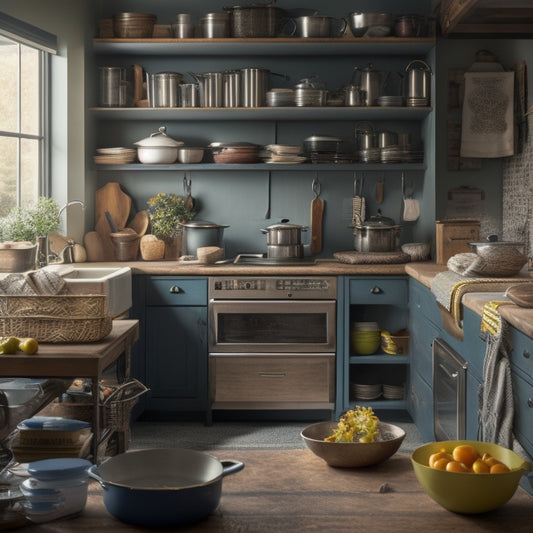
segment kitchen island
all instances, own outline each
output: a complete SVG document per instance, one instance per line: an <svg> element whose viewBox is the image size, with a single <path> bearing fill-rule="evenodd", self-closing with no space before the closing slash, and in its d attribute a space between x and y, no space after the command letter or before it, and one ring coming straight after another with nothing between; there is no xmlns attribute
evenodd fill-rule
<svg viewBox="0 0 533 533"><path fill-rule="evenodd" d="M454 531L530 531L533 520L533 499L520 486L510 501L498 509L481 515L461 515L447 511L426 495L414 474L409 455L397 454L380 465L357 469L332 468L308 450L238 450L209 452L220 460L231 459L245 462L243 471L225 477L222 484L222 496L218 508L206 520L191 526L178 529L183 532L292 532L313 530L326 532L335 531L401 532L430 531L435 533ZM118 532L154 531L122 523L111 516L104 506L101 486L91 480L87 506L79 517L25 527L26 533L66 533L111 530Z"/></svg>

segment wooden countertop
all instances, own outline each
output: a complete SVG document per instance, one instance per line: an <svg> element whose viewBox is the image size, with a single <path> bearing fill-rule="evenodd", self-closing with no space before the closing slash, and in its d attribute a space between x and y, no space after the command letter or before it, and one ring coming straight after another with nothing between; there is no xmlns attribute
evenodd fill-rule
<svg viewBox="0 0 533 533"><path fill-rule="evenodd" d="M280 265L270 266L223 264L217 265L201 265L195 262L177 261L145 261L123 262L93 263L83 263L83 267L106 267L111 266L118 267L129 266L134 274L193 276L256 275L396 275L409 275L430 289L432 281L436 274L447 269L445 265L438 265L432 262L420 262L401 264L374 264L362 265L341 263L333 259L318 259L315 264L305 264L294 266L286 266ZM501 316L513 326L533 338L533 309L521 308L515 305L507 305L501 308ZM494 299L499 300L504 299L502 293L473 293L465 295L463 304L481 316L484 303Z"/></svg>
<svg viewBox="0 0 533 533"><path fill-rule="evenodd" d="M249 450L216 451L208 452L220 460L229 459L244 461L245 467L243 471L224 477L222 485L222 494L219 506L207 519L195 525L178 529L182 533L234 531L259 533L266 532L327 531L344 532L362 531L375 532L399 532L430 531L434 533L454 531L530 531L533 520L533 498L520 487L512 498L499 509L480 515L461 515L447 511L426 495L416 478L408 454L397 454L378 466L356 469L331 468L307 449L291 450ZM25 527L24 532L77 533L108 530L120 533L130 533L153 530L128 525L113 518L104 507L101 486L91 480L87 505L83 513L78 517Z"/></svg>

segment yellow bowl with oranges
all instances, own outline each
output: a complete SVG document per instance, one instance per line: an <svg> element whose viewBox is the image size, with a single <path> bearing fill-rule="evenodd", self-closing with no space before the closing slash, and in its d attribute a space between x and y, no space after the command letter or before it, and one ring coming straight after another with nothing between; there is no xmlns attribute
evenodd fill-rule
<svg viewBox="0 0 533 533"><path fill-rule="evenodd" d="M421 446L412 453L411 459L416 477L428 495L443 507L454 512L466 514L475 514L490 511L506 503L514 494L523 475L532 470L533 466L511 450L495 444L468 440L454 440L429 443ZM502 465L493 468L492 474L490 463ZM472 455L472 448L477 453Z"/></svg>

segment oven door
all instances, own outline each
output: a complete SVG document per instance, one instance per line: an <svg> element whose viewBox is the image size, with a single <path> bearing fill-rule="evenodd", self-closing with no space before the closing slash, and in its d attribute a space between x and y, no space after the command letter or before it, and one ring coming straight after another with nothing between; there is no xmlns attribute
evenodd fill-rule
<svg viewBox="0 0 533 533"><path fill-rule="evenodd" d="M336 340L335 322L336 306L335 301L325 300L286 301L276 300L210 300L209 305L209 354L224 353L334 353L336 348Z"/></svg>

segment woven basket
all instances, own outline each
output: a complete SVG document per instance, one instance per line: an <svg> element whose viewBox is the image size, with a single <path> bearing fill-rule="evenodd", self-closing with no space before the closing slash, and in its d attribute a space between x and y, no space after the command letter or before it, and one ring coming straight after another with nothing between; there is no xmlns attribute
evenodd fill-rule
<svg viewBox="0 0 533 533"><path fill-rule="evenodd" d="M149 390L146 386L137 380L133 378L113 391L103 402L104 412L104 422L106 426L116 431L127 431L129 428L132 409L134 405L138 402L139 398Z"/></svg>
<svg viewBox="0 0 533 533"><path fill-rule="evenodd" d="M61 295L39 296L22 296L0 295L0 336L32 337L43 343L96 342L107 336L112 331L112 318L106 315L106 295Z"/></svg>

